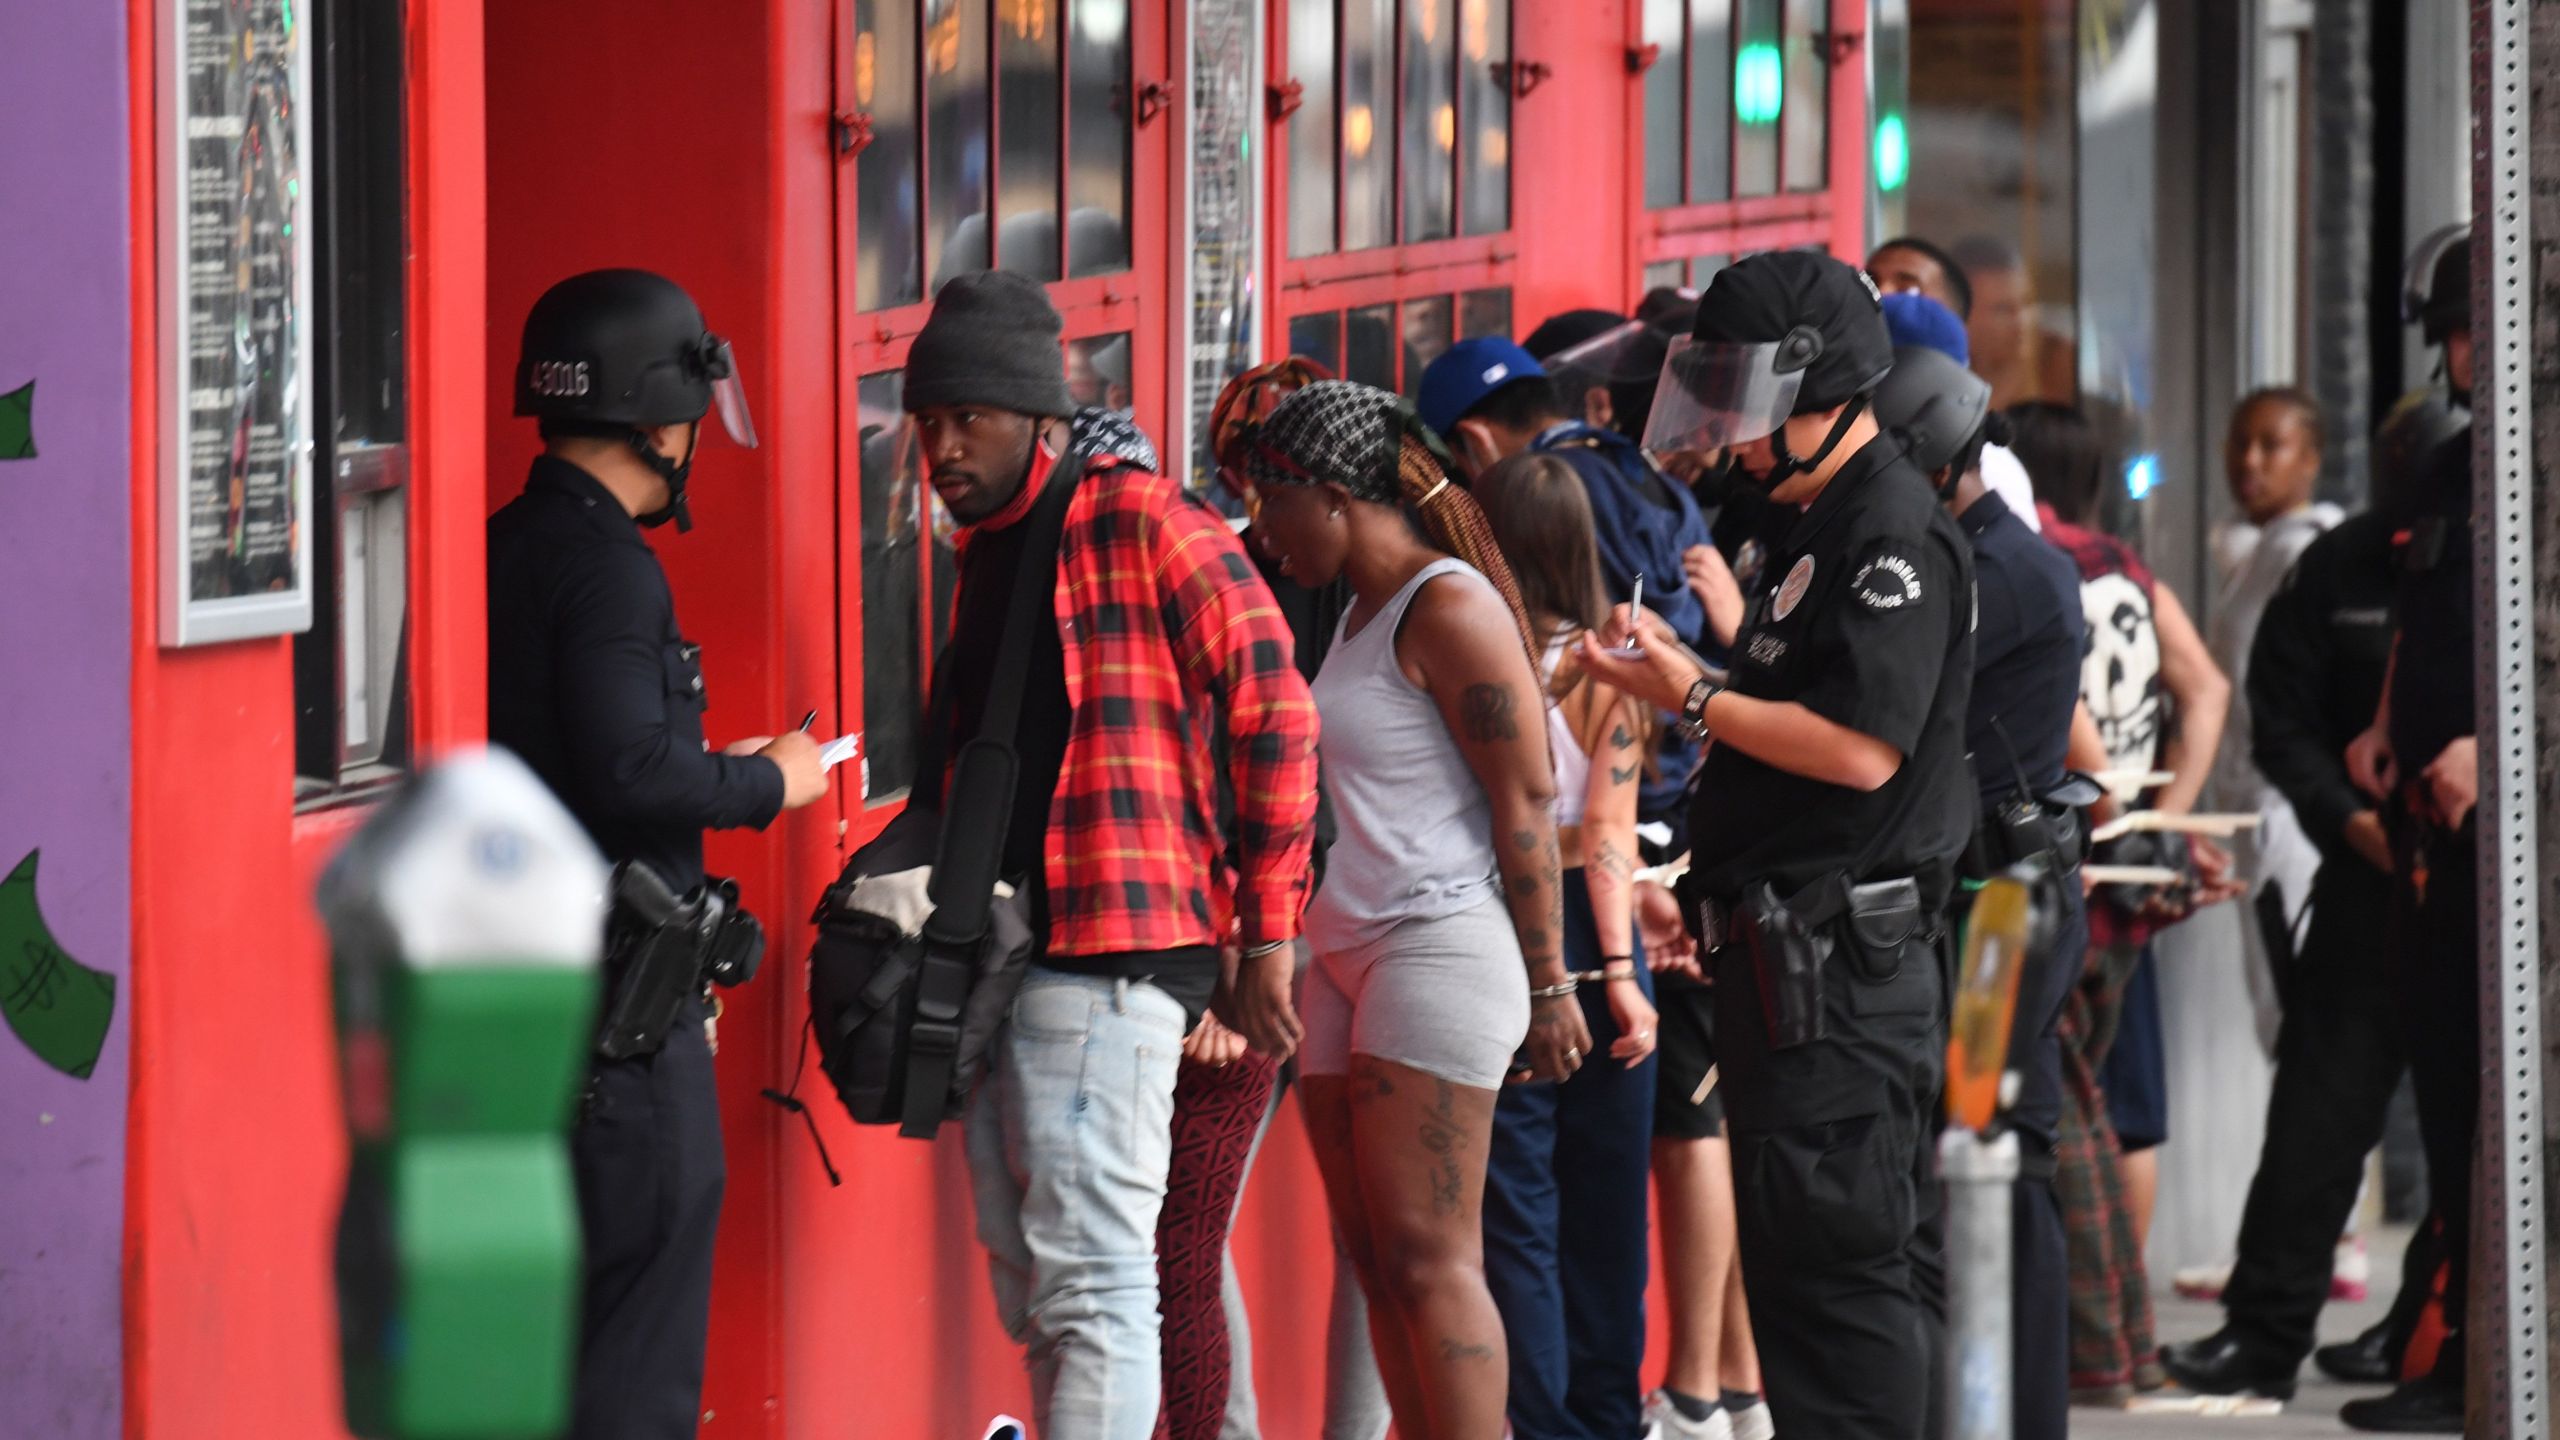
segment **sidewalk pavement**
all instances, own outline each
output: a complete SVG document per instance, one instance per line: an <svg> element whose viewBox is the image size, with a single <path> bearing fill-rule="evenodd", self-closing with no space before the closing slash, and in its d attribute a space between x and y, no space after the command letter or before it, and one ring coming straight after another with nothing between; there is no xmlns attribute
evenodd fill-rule
<svg viewBox="0 0 2560 1440"><path fill-rule="evenodd" d="M2338 1408L2348 1400L2380 1392L2376 1388L2338 1385L2306 1360L2297 1396L2275 1416L2205 1416L2174 1411L2121 1412L2075 1407L2071 1417L2072 1440L2161 1440L2165 1437L2207 1437L2211 1440L2287 1440L2355 1434L2337 1421ZM2333 1302L2324 1308L2319 1326L2322 1343L2350 1339L2383 1317L2396 1292L2407 1226L2381 1227L2367 1236L2372 1279L2368 1299L2357 1303ZM2162 1343L2190 1340L2221 1326L2223 1317L2219 1303L2188 1301L2173 1294L2163 1277L2155 1277L2156 1332ZM2143 1399L2158 1403L2184 1397L2186 1393L2174 1387Z"/></svg>

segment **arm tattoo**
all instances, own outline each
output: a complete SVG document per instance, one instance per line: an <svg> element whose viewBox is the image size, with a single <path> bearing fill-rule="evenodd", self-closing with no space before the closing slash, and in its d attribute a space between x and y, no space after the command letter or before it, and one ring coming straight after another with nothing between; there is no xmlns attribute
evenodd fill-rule
<svg viewBox="0 0 2560 1440"><path fill-rule="evenodd" d="M1634 737L1625 725L1621 723L1615 727L1610 740L1611 747L1622 750L1630 748L1634 745Z"/></svg>
<svg viewBox="0 0 2560 1440"><path fill-rule="evenodd" d="M1510 837L1515 849L1524 855L1536 851L1538 838L1535 832L1526 830L1515 830Z"/></svg>
<svg viewBox="0 0 2560 1440"><path fill-rule="evenodd" d="M1641 766L1618 767L1613 765L1609 769L1611 785L1621 787L1634 783L1640 774Z"/></svg>
<svg viewBox="0 0 2560 1440"><path fill-rule="evenodd" d="M1478 684L1467 687L1461 697L1462 725L1466 738L1478 743L1515 740L1519 735L1513 695L1507 686L1498 684Z"/></svg>
<svg viewBox="0 0 2560 1440"><path fill-rule="evenodd" d="M1628 859L1611 840L1603 840L1598 846L1593 857L1593 864L1606 873L1623 878L1630 873Z"/></svg>

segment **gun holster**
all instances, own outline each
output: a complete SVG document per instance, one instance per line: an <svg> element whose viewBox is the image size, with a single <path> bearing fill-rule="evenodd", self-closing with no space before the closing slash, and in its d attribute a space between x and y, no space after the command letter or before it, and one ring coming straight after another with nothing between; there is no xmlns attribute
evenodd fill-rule
<svg viewBox="0 0 2560 1440"><path fill-rule="evenodd" d="M1909 941L1923 931L1926 919L1918 881L1907 878L1852 885L1845 874L1834 874L1783 900L1767 881L1752 883L1730 913L1736 941L1744 946L1754 966L1770 1048L1783 1049L1828 1037L1827 977L1835 951L1844 950L1858 980L1879 985L1898 976Z"/></svg>
<svg viewBox="0 0 2560 1440"><path fill-rule="evenodd" d="M606 949L609 995L597 1042L597 1053L610 1060L656 1053L711 981L730 986L746 983L760 964L764 943L760 924L739 905L735 882L717 878L679 897L645 863L625 862L614 870Z"/></svg>

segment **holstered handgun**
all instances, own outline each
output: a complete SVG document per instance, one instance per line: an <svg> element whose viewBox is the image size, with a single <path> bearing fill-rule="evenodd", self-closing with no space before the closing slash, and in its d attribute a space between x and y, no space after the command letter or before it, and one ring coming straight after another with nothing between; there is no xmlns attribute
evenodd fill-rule
<svg viewBox="0 0 2560 1440"><path fill-rule="evenodd" d="M1872 985L1888 982L1899 976L1906 944L1926 928L1928 921L1917 880L1906 878L1851 885L1846 873L1835 873L1782 900L1766 880L1749 885L1732 915L1739 940L1751 957L1760 993L1769 1046L1773 1051L1828 1038L1826 990L1834 952L1844 944L1856 978Z"/></svg>
<svg viewBox="0 0 2560 1440"><path fill-rule="evenodd" d="M718 879L680 897L646 864L626 861L614 871L607 937L607 963L612 989L596 1044L599 1055L616 1060L658 1052L708 982L734 987L753 977L763 954L761 925L738 904L735 882Z"/></svg>
<svg viewBox="0 0 2560 1440"><path fill-rule="evenodd" d="M1757 978L1770 1049L1783 1049L1828 1037L1824 998L1825 976L1835 943L1829 926L1846 902L1845 884L1836 876L1784 900L1767 881L1747 886L1734 917Z"/></svg>

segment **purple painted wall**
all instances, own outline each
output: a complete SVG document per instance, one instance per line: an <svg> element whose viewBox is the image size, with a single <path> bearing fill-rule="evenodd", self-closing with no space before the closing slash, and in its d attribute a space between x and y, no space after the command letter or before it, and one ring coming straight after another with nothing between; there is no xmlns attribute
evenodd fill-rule
<svg viewBox="0 0 2560 1440"><path fill-rule="evenodd" d="M12 4L0 49L0 398L33 381L30 458L0 458L0 880L40 850L35 889L43 929L70 959L113 978L112 996L97 978L38 966L25 912L0 915L0 994L12 1023L0 1029L0 1396L8 1397L2 1430L65 1440L114 1440L121 1432L121 1285L128 1075L130 678L132 665L131 392L128 53L124 4ZM68 1015L111 999L113 1010L92 1070L81 1079L39 1057L31 1034L61 1040Z"/></svg>

